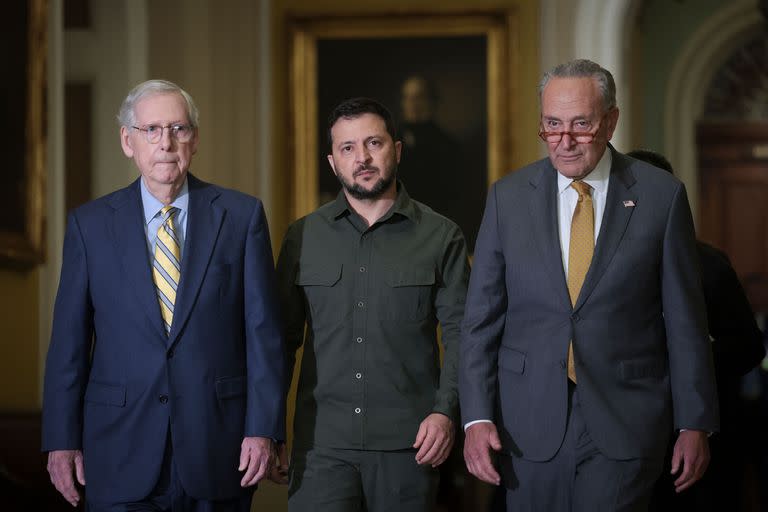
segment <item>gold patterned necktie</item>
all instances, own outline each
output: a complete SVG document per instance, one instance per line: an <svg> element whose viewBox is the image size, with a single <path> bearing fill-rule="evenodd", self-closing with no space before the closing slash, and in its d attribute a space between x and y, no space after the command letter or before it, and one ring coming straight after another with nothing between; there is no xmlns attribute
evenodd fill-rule
<svg viewBox="0 0 768 512"><path fill-rule="evenodd" d="M594 250L594 211L591 193L591 186L581 181L574 181L570 184L577 192L579 196L573 215L570 236L567 283L572 305L575 305L591 262ZM568 351L568 378L576 383L576 375L572 341Z"/></svg>
<svg viewBox="0 0 768 512"><path fill-rule="evenodd" d="M168 335L171 328L178 285L180 278L180 244L174 226L173 220L180 209L169 205L163 207L160 212L163 220L157 234L154 253L153 272L153 278L157 291L159 303L166 333Z"/></svg>

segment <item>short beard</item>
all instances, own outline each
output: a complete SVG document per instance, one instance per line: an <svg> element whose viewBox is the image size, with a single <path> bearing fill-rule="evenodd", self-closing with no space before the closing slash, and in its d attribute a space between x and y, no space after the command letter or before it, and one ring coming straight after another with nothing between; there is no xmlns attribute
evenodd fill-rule
<svg viewBox="0 0 768 512"><path fill-rule="evenodd" d="M393 171L392 173L385 177L380 178L371 189L366 189L357 183L350 183L345 180L341 174L337 174L337 178L345 190L354 198L358 200L371 200L380 198L390 187L396 178L396 172Z"/></svg>

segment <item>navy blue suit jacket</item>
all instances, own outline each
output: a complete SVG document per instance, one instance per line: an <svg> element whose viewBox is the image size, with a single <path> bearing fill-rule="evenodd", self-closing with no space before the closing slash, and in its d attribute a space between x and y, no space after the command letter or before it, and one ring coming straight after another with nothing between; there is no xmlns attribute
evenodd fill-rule
<svg viewBox="0 0 768 512"><path fill-rule="evenodd" d="M139 182L77 208L69 216L64 245L63 262L45 374L43 413L43 450L83 449L87 497L94 502L130 501L144 498L157 482L169 429L178 475L186 491L195 498L217 500L232 498L242 492L239 483L242 476L237 470L241 443L245 435L284 439L284 356L274 283L272 254L267 224L261 202L253 197L205 183L189 175L189 209L179 288L170 335L165 334L151 274L151 261L147 246Z"/></svg>
<svg viewBox="0 0 768 512"><path fill-rule="evenodd" d="M491 187L475 251L465 312L460 359L459 388L463 423L486 418L496 423L506 451L530 460L545 461L553 457L563 442L568 411L567 354L572 339L581 405L590 436L603 454L615 459L662 457L674 428L718 431L718 408L692 219L683 184L666 172L611 150L613 156L605 210L592 261L575 305L571 306L561 253L557 214L557 173L549 159L540 160L498 181Z"/></svg>

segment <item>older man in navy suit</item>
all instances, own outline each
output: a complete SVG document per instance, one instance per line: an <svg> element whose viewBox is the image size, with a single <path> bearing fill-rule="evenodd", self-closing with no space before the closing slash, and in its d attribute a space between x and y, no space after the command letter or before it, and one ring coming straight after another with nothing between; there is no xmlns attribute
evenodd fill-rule
<svg viewBox="0 0 768 512"><path fill-rule="evenodd" d="M161 510L186 511L248 511L255 484L268 473L275 455L274 441L284 439L284 357L273 283L273 261L265 214L259 199L202 182L187 172L198 145L198 112L191 97L175 84L153 79L136 86L125 99L119 113L121 145L126 156L133 159L142 176L131 185L73 210L68 219L61 274L45 376L43 411L43 450L48 452L48 468L53 484L73 506L81 502L83 485L89 511Z"/></svg>
<svg viewBox="0 0 768 512"><path fill-rule="evenodd" d="M469 471L482 480L506 487L507 511L646 511L651 489L662 468L665 447L674 430L679 430L670 471L678 474L674 485L682 491L701 477L709 460L708 433L718 429L717 401L691 214L683 185L668 173L620 154L609 145L618 118L612 74L593 62L579 59L556 67L541 80L541 138L546 142L550 156L501 179L490 190L476 248L465 313L460 361L460 401L466 432L465 457ZM499 474L490 456L498 450Z"/></svg>

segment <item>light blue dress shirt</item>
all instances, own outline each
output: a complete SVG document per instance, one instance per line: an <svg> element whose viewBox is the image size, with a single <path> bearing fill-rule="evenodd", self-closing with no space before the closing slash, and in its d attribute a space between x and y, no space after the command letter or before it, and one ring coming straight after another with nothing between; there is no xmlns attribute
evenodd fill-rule
<svg viewBox="0 0 768 512"><path fill-rule="evenodd" d="M145 222L144 227L151 262L153 259L157 233L162 223L162 217L160 212L163 207L163 203L153 196L147 188L142 177L140 181L141 195ZM181 252L181 257L183 262L184 241L186 233L189 199L187 178L185 180L176 199L170 204L180 210L174 219L174 224L175 232L179 240Z"/></svg>

